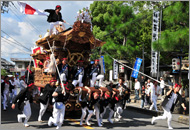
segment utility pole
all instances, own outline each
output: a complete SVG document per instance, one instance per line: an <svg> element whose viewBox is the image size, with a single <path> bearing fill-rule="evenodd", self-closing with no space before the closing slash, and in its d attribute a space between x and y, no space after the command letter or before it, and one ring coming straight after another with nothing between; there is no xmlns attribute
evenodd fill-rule
<svg viewBox="0 0 190 130"><path fill-rule="evenodd" d="M143 55L142 53L143 58L143 62L142 67L143 65L142 69L143 67L143 74L144 72L144 41L143 43L143 53L142 51Z"/></svg>

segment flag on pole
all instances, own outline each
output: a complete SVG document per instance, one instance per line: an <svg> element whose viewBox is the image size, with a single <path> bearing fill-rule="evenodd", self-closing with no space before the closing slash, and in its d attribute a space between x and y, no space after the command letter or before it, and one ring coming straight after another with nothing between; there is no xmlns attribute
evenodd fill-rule
<svg viewBox="0 0 190 130"><path fill-rule="evenodd" d="M45 12L34 8L27 4L23 2L18 2L18 4L20 7L20 12L24 14L31 15L41 15L48 16L48 15L44 13Z"/></svg>
<svg viewBox="0 0 190 130"><path fill-rule="evenodd" d="M136 58L136 63L135 61L134 69L132 73L131 77L137 78L138 77L138 73L142 62L142 59L138 58Z"/></svg>

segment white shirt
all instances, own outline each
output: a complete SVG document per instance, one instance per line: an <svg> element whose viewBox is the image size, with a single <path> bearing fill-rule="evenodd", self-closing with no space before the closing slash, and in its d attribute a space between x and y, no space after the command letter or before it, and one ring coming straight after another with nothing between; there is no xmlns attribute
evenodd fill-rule
<svg viewBox="0 0 190 130"><path fill-rule="evenodd" d="M135 89L140 89L140 82L138 81L136 82L135 83Z"/></svg>
<svg viewBox="0 0 190 130"><path fill-rule="evenodd" d="M15 81L9 80L9 81L13 87L14 85L15 87Z"/></svg>
<svg viewBox="0 0 190 130"><path fill-rule="evenodd" d="M9 90L10 85L6 83L5 84L4 92L8 92Z"/></svg>
<svg viewBox="0 0 190 130"><path fill-rule="evenodd" d="M164 80L161 80L160 86L163 90L164 86L165 88L164 84Z"/></svg>
<svg viewBox="0 0 190 130"><path fill-rule="evenodd" d="M152 86L154 86L152 82L146 84L151 86L149 88Z"/></svg>
<svg viewBox="0 0 190 130"><path fill-rule="evenodd" d="M27 85L23 79L22 81L21 79L20 84L21 89L23 89L27 87Z"/></svg>
<svg viewBox="0 0 190 130"><path fill-rule="evenodd" d="M5 82L3 81L5 80L1 79L1 83Z"/></svg>
<svg viewBox="0 0 190 130"><path fill-rule="evenodd" d="M157 98L157 97L156 93L160 95L161 93L161 87L157 85L156 89L154 85L150 87L149 92L151 92L151 100L153 98Z"/></svg>
<svg viewBox="0 0 190 130"><path fill-rule="evenodd" d="M145 89L145 94L147 94L148 96L150 87Z"/></svg>
<svg viewBox="0 0 190 130"><path fill-rule="evenodd" d="M20 82L19 78L15 79L17 78L14 78L14 83L18 89L19 87L20 89Z"/></svg>

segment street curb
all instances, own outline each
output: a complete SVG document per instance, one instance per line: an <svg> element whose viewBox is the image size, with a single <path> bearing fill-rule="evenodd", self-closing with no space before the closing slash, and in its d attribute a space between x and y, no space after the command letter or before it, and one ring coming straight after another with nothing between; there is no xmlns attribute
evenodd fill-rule
<svg viewBox="0 0 190 130"><path fill-rule="evenodd" d="M137 111L137 112L150 115L155 116L157 116L163 114L163 112L161 111L156 111L152 110L144 109L138 107L130 106L126 106L126 109L133 110Z"/></svg>

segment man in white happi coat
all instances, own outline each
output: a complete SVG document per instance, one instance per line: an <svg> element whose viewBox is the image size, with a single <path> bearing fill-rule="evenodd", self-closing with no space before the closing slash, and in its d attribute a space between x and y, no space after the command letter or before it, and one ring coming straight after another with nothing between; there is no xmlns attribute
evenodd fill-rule
<svg viewBox="0 0 190 130"><path fill-rule="evenodd" d="M18 95L19 91L20 93L20 83L19 74L17 73L16 72L14 80L15 84L15 93L16 95L14 96Z"/></svg>

